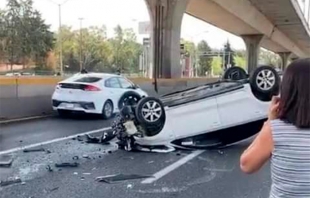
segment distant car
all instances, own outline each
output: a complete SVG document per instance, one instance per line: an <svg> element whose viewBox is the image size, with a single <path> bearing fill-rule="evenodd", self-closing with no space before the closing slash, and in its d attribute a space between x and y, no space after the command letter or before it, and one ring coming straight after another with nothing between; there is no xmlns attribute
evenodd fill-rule
<svg viewBox="0 0 310 198"><path fill-rule="evenodd" d="M4 75L6 76L21 76L21 73L8 73L6 74Z"/></svg>
<svg viewBox="0 0 310 198"><path fill-rule="evenodd" d="M112 126L113 132L110 136L114 135L120 140L119 144L127 150L135 149L150 151L155 148L171 150L171 147L209 148L215 146L223 146L243 140L256 134L262 126L267 117L268 109L272 96L279 94L281 77L274 68L267 66L260 66L250 76L242 69L238 67L230 69L225 72L224 78L216 82L207 84L189 89L168 94L159 98L153 97L140 98L139 102L134 105L124 107Z"/></svg>
<svg viewBox="0 0 310 198"><path fill-rule="evenodd" d="M88 73L86 74L80 74L72 76L72 77L58 83L52 96L52 105L54 110L58 112L60 116L65 116L73 112L79 112L95 114L101 114L104 119L108 119L112 117L114 113L119 111L118 107L122 105L119 102L122 95L130 90L131 92L136 94L141 97L145 97L149 95L135 84L125 77L117 75L104 73ZM125 101L122 99L123 103Z"/></svg>

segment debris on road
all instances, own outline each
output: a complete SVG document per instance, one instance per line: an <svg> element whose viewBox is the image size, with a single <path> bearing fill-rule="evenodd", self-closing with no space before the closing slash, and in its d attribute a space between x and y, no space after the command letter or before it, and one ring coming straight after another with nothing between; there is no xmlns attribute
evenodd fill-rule
<svg viewBox="0 0 310 198"><path fill-rule="evenodd" d="M145 175L141 175L131 174L127 175L123 174L117 174L119 175L114 175L99 177L96 178L96 181L100 182L111 183L116 182L129 180L142 179L153 177L154 176Z"/></svg>
<svg viewBox="0 0 310 198"><path fill-rule="evenodd" d="M87 155L83 155L82 157L88 159L89 159L91 158Z"/></svg>
<svg viewBox="0 0 310 198"><path fill-rule="evenodd" d="M50 165L47 165L46 168L49 172L52 172L53 170Z"/></svg>
<svg viewBox="0 0 310 198"><path fill-rule="evenodd" d="M75 162L73 163L57 163L56 162L55 167L59 167L57 168L62 167L78 167L79 165L80 164Z"/></svg>
<svg viewBox="0 0 310 198"><path fill-rule="evenodd" d="M77 156L75 156L71 159L75 160L79 160L79 157Z"/></svg>
<svg viewBox="0 0 310 198"><path fill-rule="evenodd" d="M81 136L77 136L76 139L79 141L83 141L83 138Z"/></svg>
<svg viewBox="0 0 310 198"><path fill-rule="evenodd" d="M48 191L52 192L59 189L59 187L56 187L51 189Z"/></svg>
<svg viewBox="0 0 310 198"><path fill-rule="evenodd" d="M51 151L47 149L41 148L32 148L28 149L24 149L23 151L24 153L35 152L42 152L51 153Z"/></svg>
<svg viewBox="0 0 310 198"><path fill-rule="evenodd" d="M0 157L0 168L5 167L3 168L11 167L12 163L13 163L13 159L9 156L4 156Z"/></svg>
<svg viewBox="0 0 310 198"><path fill-rule="evenodd" d="M91 175L91 173L83 173L83 175Z"/></svg>
<svg viewBox="0 0 310 198"><path fill-rule="evenodd" d="M85 135L86 139L86 142L89 143L100 143L100 138L94 137L88 134Z"/></svg>
<svg viewBox="0 0 310 198"><path fill-rule="evenodd" d="M95 144L110 144L110 141L114 138L113 134L107 132L103 132L103 134L101 136L97 137L92 136L88 134L85 135L86 139L86 143Z"/></svg>
<svg viewBox="0 0 310 198"><path fill-rule="evenodd" d="M7 186L18 183L22 183L21 179L18 177L14 178L10 178L4 181L0 181L0 186L2 187Z"/></svg>

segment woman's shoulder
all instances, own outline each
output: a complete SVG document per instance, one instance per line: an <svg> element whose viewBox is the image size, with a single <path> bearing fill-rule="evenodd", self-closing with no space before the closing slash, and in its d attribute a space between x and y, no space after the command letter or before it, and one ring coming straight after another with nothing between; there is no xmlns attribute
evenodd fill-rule
<svg viewBox="0 0 310 198"><path fill-rule="evenodd" d="M289 125L291 124L287 123L284 121L280 119L276 119L268 121L270 122L271 127L278 126L282 126Z"/></svg>
<svg viewBox="0 0 310 198"><path fill-rule="evenodd" d="M299 130L296 126L291 123L288 122L284 120L278 119L273 119L275 120L271 120L270 123L271 130L272 132L279 131L283 132L284 131L294 131Z"/></svg>

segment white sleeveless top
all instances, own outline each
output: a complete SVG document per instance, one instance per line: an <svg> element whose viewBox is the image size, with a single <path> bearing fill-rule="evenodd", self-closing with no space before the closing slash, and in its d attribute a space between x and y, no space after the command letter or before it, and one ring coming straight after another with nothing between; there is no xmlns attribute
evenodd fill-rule
<svg viewBox="0 0 310 198"><path fill-rule="evenodd" d="M270 194L270 198L310 198L310 129L299 129L293 125L284 122L280 120L272 120L271 123L272 133L274 144L274 150L272 154L271 163L271 172L272 184Z"/></svg>

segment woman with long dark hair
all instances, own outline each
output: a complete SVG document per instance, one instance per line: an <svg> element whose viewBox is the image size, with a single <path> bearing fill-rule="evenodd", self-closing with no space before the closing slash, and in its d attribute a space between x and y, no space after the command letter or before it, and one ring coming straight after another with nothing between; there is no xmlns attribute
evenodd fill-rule
<svg viewBox="0 0 310 198"><path fill-rule="evenodd" d="M240 167L243 172L250 174L256 172L270 159L271 161L271 173L272 183L270 193L270 198L287 198L310 197L310 58L295 60L288 66L284 73L281 85L280 97L274 97L271 103L267 120L259 133L251 145L245 150L240 159Z"/></svg>

